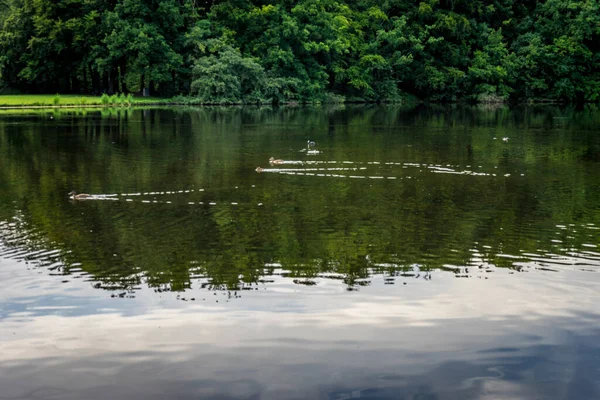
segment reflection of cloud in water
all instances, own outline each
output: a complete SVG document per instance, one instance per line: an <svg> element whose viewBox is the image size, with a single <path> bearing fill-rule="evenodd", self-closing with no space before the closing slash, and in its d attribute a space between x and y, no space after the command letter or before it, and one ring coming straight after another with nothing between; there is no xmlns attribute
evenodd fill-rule
<svg viewBox="0 0 600 400"><path fill-rule="evenodd" d="M424 398L594 398L598 393L598 372L597 313L582 311L596 309L598 291L582 297L581 288L597 289L597 283L553 280L537 285L535 292L528 291L530 277L524 275L523 280L501 280L484 285L469 281L440 278L429 285L403 287L406 292L392 295L379 285L358 293L313 292L310 288L297 288L296 293L272 291L249 292L241 302L178 303L162 300L151 305L148 299L112 300L89 295L88 314L71 315L67 310L35 308L37 315L14 315L3 320L0 347L0 383L5 397L31 396L34 391L45 398L160 398L164 396L188 398L250 398L255 395L267 399L300 398L376 398L393 399L420 395ZM126 311L139 305L139 314L125 316ZM61 292L49 285L47 291ZM66 302L77 303L77 297Z"/></svg>
<svg viewBox="0 0 600 400"><path fill-rule="evenodd" d="M284 263L271 262L263 267L274 270L269 283L255 286L262 290L243 291L238 299L231 302L227 292L210 292L196 289L206 277L196 277L191 289L181 295L196 298L194 302L177 301L177 293L157 293L143 284L135 292L135 298L113 299L84 280L94 278L82 271L66 276L55 277L15 260L30 255L30 266L37 257L60 262L58 252L24 247L1 259L0 326L0 385L3 397L80 398L157 398L172 397L285 399L290 398L362 398L393 399L404 397L475 399L490 398L596 398L598 394L598 316L600 275L580 272L577 265L555 267L559 272L543 271L510 275L512 271L487 265L494 255L518 264L526 261L522 258L511 258L484 244L474 245L470 266L446 266L447 271L431 271L432 279L424 279L426 265L413 265L396 276L385 273L404 266L396 261L370 262L369 285L348 293L338 278L345 275L332 272L310 278L318 282L316 286L297 285ZM455 279L456 275L489 276L480 265L494 269L493 280ZM12 227L15 241L28 243L30 231L18 230L19 221ZM388 286L383 276L409 285ZM548 260L541 251L528 256ZM582 232L594 231L577 226Z"/></svg>

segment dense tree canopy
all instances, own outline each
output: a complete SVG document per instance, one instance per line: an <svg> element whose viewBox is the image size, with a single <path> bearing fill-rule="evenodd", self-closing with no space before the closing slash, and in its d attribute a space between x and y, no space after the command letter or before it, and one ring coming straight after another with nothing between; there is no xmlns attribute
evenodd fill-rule
<svg viewBox="0 0 600 400"><path fill-rule="evenodd" d="M413 98L441 101L475 100L480 101L535 100L600 101L600 4L598 0L497 0L490 2L479 0L425 0L418 2L403 0L212 0L0 0L0 86L27 92L62 93L138 92L147 87L155 94L170 96L178 94L190 95L199 102L366 101L392 101Z"/></svg>

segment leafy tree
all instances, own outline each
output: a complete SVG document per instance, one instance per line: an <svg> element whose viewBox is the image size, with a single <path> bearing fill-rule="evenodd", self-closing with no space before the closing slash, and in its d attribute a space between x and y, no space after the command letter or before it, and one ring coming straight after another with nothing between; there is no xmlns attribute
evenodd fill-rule
<svg viewBox="0 0 600 400"><path fill-rule="evenodd" d="M191 92L204 102L210 102L217 98L222 102L234 103L249 102L260 102L262 95L261 90L265 83L265 76L264 69L252 58L242 57L240 51L229 46L225 46L215 55L213 54L199 58L194 64L193 73L194 79L191 86Z"/></svg>
<svg viewBox="0 0 600 400"><path fill-rule="evenodd" d="M6 85L30 92L136 92L152 87L154 93L165 95L192 95L200 102L311 101L315 102L345 99L351 101L395 101L412 97L435 101L494 101L523 100L600 101L600 6L597 0L532 0L524 2L497 0L493 2L458 0L387 1L289 0L149 0L0 0L0 79Z"/></svg>
<svg viewBox="0 0 600 400"><path fill-rule="evenodd" d="M484 46L482 50L475 50L472 63L468 70L468 76L473 86L472 91L477 100L491 102L498 101L502 102L507 100L512 90L510 85L514 77L509 74L514 69L513 62L513 57L510 57L509 50L504 42L501 30L491 30L487 35L488 43Z"/></svg>

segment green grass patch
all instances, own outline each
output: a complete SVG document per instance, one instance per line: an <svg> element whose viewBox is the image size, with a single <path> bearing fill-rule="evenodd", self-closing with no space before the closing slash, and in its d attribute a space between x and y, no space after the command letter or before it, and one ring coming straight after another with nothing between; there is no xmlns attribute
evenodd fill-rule
<svg viewBox="0 0 600 400"><path fill-rule="evenodd" d="M61 95L0 95L0 107L37 106L55 106L96 105L107 105L103 100L103 96ZM115 104L125 104L129 103L133 105L140 104L152 104L169 103L171 99L155 97L127 97L114 95Z"/></svg>

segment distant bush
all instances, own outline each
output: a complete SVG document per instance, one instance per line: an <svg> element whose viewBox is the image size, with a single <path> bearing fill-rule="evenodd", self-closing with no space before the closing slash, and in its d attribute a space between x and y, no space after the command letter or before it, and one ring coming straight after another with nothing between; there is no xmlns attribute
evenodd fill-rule
<svg viewBox="0 0 600 400"><path fill-rule="evenodd" d="M508 101L507 97L491 93L486 93L484 94L480 94L476 97L476 101L479 103L484 104L500 104L505 103Z"/></svg>
<svg viewBox="0 0 600 400"><path fill-rule="evenodd" d="M200 104L202 103L197 99L198 98L188 96L178 95L172 98L171 99L172 104L173 103L185 105Z"/></svg>
<svg viewBox="0 0 600 400"><path fill-rule="evenodd" d="M133 105L134 101L133 95L130 93L129 93L126 98L126 102L128 106L129 106Z"/></svg>
<svg viewBox="0 0 600 400"><path fill-rule="evenodd" d="M118 96L115 94L114 94L109 97L109 104L114 106L115 105L117 104L118 100Z"/></svg>
<svg viewBox="0 0 600 400"><path fill-rule="evenodd" d="M105 106L109 105L110 101L110 97L105 93L103 93L100 100L101 100L101 104Z"/></svg>
<svg viewBox="0 0 600 400"><path fill-rule="evenodd" d="M57 94L54 96L52 101L54 106L58 106L60 103L60 98L59 94Z"/></svg>
<svg viewBox="0 0 600 400"><path fill-rule="evenodd" d="M332 93L327 93L325 99L325 103L334 104L340 104L345 102L345 100L346 100L344 96Z"/></svg>
<svg viewBox="0 0 600 400"><path fill-rule="evenodd" d="M118 97L118 104L122 106L125 106L126 104L126 97L124 93L120 93Z"/></svg>

